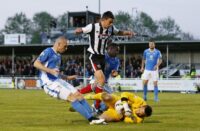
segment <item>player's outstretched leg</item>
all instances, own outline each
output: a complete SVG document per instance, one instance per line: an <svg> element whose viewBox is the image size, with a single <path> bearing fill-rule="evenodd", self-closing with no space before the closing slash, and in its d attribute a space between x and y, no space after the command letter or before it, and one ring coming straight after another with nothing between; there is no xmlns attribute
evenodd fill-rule
<svg viewBox="0 0 200 131"><path fill-rule="evenodd" d="M77 101L73 101L71 104L73 108L83 116L89 121L91 125L96 124L100 124L104 123L105 120L104 119L100 119L93 116L93 115L89 110L89 109L83 106L80 101L76 100ZM85 103L83 100L82 103Z"/></svg>

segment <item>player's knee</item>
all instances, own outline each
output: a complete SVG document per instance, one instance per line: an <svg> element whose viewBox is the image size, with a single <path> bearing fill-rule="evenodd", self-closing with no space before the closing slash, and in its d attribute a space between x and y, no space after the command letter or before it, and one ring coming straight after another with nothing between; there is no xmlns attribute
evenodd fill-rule
<svg viewBox="0 0 200 131"><path fill-rule="evenodd" d="M96 77L98 83L105 83L105 77L101 69L99 72L98 70L95 74L95 78Z"/></svg>
<svg viewBox="0 0 200 131"><path fill-rule="evenodd" d="M73 94L71 93L67 98L68 101L73 102L77 100L78 100L78 99L75 94Z"/></svg>
<svg viewBox="0 0 200 131"><path fill-rule="evenodd" d="M79 92L76 92L74 95L74 97L78 99L79 100L80 100L84 99L83 95Z"/></svg>
<svg viewBox="0 0 200 131"><path fill-rule="evenodd" d="M101 84L99 85L104 86L105 82L105 77L101 77L101 79L99 79L98 84Z"/></svg>
<svg viewBox="0 0 200 131"><path fill-rule="evenodd" d="M158 85L157 82L158 81L154 82L154 86L157 86Z"/></svg>
<svg viewBox="0 0 200 131"><path fill-rule="evenodd" d="M147 85L148 83L147 79L146 81L145 79L143 82L143 85Z"/></svg>

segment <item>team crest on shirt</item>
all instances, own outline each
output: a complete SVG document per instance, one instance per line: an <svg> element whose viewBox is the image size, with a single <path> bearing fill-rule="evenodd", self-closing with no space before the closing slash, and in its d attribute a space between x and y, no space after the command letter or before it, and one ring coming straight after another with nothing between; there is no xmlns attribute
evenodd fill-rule
<svg viewBox="0 0 200 131"><path fill-rule="evenodd" d="M150 55L150 60L153 60L153 55Z"/></svg>

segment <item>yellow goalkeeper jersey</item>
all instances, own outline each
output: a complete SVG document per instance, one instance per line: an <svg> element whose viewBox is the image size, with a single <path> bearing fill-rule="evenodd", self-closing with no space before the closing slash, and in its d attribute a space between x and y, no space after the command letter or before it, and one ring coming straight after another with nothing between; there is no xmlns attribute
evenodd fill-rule
<svg viewBox="0 0 200 131"><path fill-rule="evenodd" d="M147 105L147 104L142 98L138 96L133 93L128 92L125 92L121 93L121 98L123 98L123 97L128 99L128 104L133 108L139 108L141 106Z"/></svg>
<svg viewBox="0 0 200 131"><path fill-rule="evenodd" d="M103 101L106 105L108 108L113 108L114 110L115 106L116 101L120 100L120 96L115 95L113 94L109 94L112 96L112 100L108 102ZM84 98L88 99L97 100L101 100L102 102L102 93L97 93L99 94L89 95L88 95Z"/></svg>
<svg viewBox="0 0 200 131"><path fill-rule="evenodd" d="M139 123L143 122L144 118L141 118L137 116L135 112L136 112L137 109L141 106L147 105L147 104L142 98L138 96L133 93L128 92L124 92L121 94L121 98L127 98L128 100L128 105L130 106L133 113L133 119L134 117L133 122L135 123Z"/></svg>

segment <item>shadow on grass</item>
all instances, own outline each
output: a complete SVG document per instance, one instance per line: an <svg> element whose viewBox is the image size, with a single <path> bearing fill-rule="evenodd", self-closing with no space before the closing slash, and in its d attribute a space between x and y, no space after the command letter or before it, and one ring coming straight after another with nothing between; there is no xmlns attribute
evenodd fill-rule
<svg viewBox="0 0 200 131"><path fill-rule="evenodd" d="M152 120L150 121L146 121L144 122L145 124L148 123L146 124L151 123L163 123L160 121L156 120Z"/></svg>

